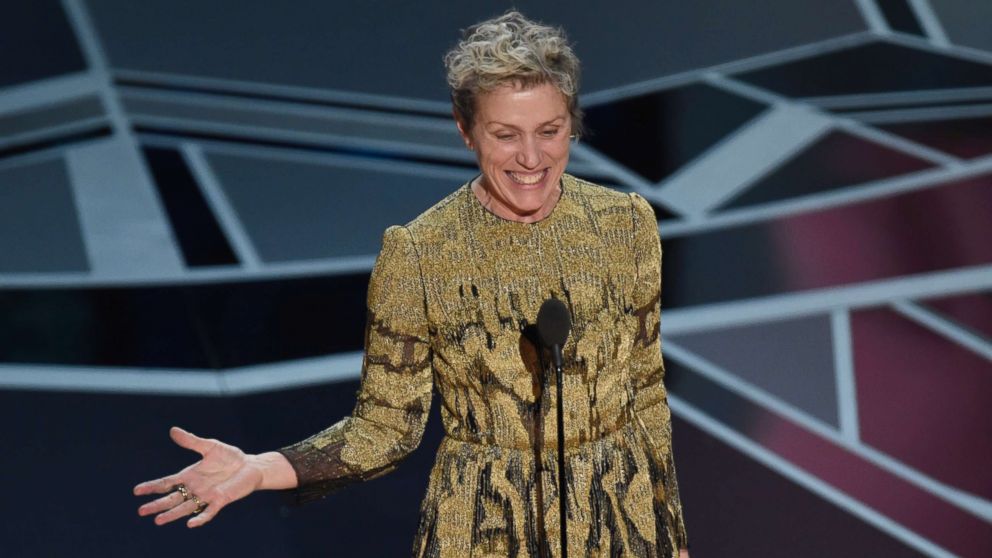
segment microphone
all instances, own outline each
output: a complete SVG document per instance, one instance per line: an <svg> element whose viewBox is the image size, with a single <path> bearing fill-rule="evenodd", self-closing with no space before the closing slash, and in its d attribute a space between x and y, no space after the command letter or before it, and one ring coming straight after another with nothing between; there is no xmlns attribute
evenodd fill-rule
<svg viewBox="0 0 992 558"><path fill-rule="evenodd" d="M571 318L568 310L564 303L555 298L549 298L540 307L537 318L537 325L538 333L542 343L551 350L555 366L560 369L562 365L562 347L567 339L571 328Z"/></svg>
<svg viewBox="0 0 992 558"><path fill-rule="evenodd" d="M549 298L540 307L537 318L537 330L542 343L551 350L556 376L557 400L558 479L561 558L567 558L567 528L565 466L564 455L563 392L563 378L562 347L566 341L571 328L571 317L567 307L559 299Z"/></svg>

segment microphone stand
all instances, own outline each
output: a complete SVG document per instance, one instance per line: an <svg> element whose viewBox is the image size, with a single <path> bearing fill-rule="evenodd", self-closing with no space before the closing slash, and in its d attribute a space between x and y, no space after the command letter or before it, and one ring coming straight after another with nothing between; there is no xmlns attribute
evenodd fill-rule
<svg viewBox="0 0 992 558"><path fill-rule="evenodd" d="M567 491L565 481L564 437L563 408L563 362L561 346L555 343L552 347L553 366L555 371L557 394L557 437L558 453L557 457L558 467L559 507L561 558L567 558L567 539L566 502Z"/></svg>
<svg viewBox="0 0 992 558"><path fill-rule="evenodd" d="M567 558L567 535L566 506L567 494L564 451L564 418L563 363L562 348L567 338L572 325L570 312L563 302L553 297L544 301L538 313L537 320L538 333L545 346L550 348L556 377L557 393L557 423L559 510L560 526L561 558Z"/></svg>

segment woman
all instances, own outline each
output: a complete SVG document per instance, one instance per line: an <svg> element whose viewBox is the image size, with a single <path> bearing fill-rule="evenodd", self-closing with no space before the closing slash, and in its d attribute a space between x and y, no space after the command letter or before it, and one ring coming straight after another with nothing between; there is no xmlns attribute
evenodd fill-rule
<svg viewBox="0 0 992 558"><path fill-rule="evenodd" d="M556 391L545 387L541 354L530 336L541 303L552 296L567 303L574 325L565 349L564 399L569 555L668 557L688 556L671 448L671 433L659 341L660 247L654 214L645 199L595 186L565 174L571 138L581 130L581 113L577 105L578 62L562 33L511 12L467 30L462 41L445 57L456 125L467 147L476 153L481 174L405 226L388 227L369 285L366 347L361 387L353 414L313 437L275 452L249 455L232 446L173 429L171 435L179 445L201 452L203 459L180 473L138 485L135 494L168 493L138 510L161 524L193 514L187 525L194 528L211 521L224 506L257 490L297 488L304 499L322 496L339 487L385 474L419 444L434 387L439 391L445 432L423 502L414 551L415 556L557 556L559 552L556 415Z"/></svg>

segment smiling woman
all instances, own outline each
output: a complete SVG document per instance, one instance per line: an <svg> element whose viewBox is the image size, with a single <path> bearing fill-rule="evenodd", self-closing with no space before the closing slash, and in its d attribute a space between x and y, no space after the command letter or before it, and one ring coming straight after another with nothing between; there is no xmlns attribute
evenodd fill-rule
<svg viewBox="0 0 992 558"><path fill-rule="evenodd" d="M661 251L655 214L643 198L599 187L566 174L571 137L582 129L577 102L578 62L561 32L511 12L471 28L446 58L455 118L466 145L476 153L481 174L405 225L388 228L369 283L367 325L361 386L353 414L307 439L275 451L252 456L230 445L173 429L174 441L203 455L203 460L178 473L139 485L135 494L167 494L139 509L161 524L193 514L189 526L203 526L227 504L258 490L296 488L304 500L321 497L344 486L391 472L421 441L434 389L439 395L445 436L437 451L413 549L416 557L459 558L470 556L626 556L649 558L687 557L687 545L671 444L671 428L659 334ZM561 390L552 389L546 352L532 335L540 307L551 297L563 302L571 317L572 334L562 350ZM567 415L560 425L554 411L560 398Z"/></svg>

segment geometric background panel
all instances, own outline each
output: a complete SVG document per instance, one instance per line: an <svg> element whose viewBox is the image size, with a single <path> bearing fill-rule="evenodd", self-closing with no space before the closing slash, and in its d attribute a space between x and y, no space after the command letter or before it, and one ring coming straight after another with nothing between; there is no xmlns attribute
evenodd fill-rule
<svg viewBox="0 0 992 558"><path fill-rule="evenodd" d="M0 137L7 143L9 137L30 132L37 129L62 125L68 122L89 119L103 115L103 107L99 99L93 95L52 105L38 110L24 110L0 117Z"/></svg>
<svg viewBox="0 0 992 558"><path fill-rule="evenodd" d="M763 1L712 0L708 2L627 2L608 6L597 0L574 0L565 11L557 3L535 0L512 2L453 2L436 0L414 3L398 1L350 3L345 10L336 3L285 4L279 11L269 9L266 2L225 1L195 2L197 17L190 17L173 2L154 0L130 3L125 11L113 0L88 1L113 68L199 76L413 98L441 103L447 102L441 57L457 37L457 30L515 6L530 17L563 26L574 41L583 66L583 92L593 92L864 30L865 26L854 3L825 0ZM697 29L708 29L704 48L685 48L698 40ZM430 32L410 23L422 20L430 13ZM363 63L352 63L357 53Z"/></svg>
<svg viewBox="0 0 992 558"><path fill-rule="evenodd" d="M830 318L823 316L809 317L731 327L672 336L674 342L708 360L741 379L771 394L830 425L838 426L836 384Z"/></svg>
<svg viewBox="0 0 992 558"><path fill-rule="evenodd" d="M268 262L315 259L339 256L372 256L378 252L383 229L392 224L404 224L471 178L472 170L464 171L464 180L418 176L412 173L392 172L335 165L323 165L259 159L227 154L209 153L209 160L225 192L262 259Z"/></svg>
<svg viewBox="0 0 992 558"><path fill-rule="evenodd" d="M979 207L988 207L992 196L992 174L980 176L847 204L800 212L763 221L666 239L662 230L666 276L663 303L671 307L727 301L829 287L992 263L992 243L987 242L989 222L986 215L974 211Z"/></svg>
<svg viewBox="0 0 992 558"><path fill-rule="evenodd" d="M970 0L941 0L929 2L948 36L955 43L981 49L992 50L992 35L989 31L989 23L992 19L992 3Z"/></svg>
<svg viewBox="0 0 992 558"><path fill-rule="evenodd" d="M81 236L80 225L72 190L69 184L64 162L60 158L0 170L0 273L23 272L83 271L90 269Z"/></svg>
<svg viewBox="0 0 992 558"><path fill-rule="evenodd" d="M752 186L725 202L722 208L735 208L777 201L815 193L836 190L866 182L931 168L932 164L912 156L840 131L832 131Z"/></svg>
<svg viewBox="0 0 992 558"><path fill-rule="evenodd" d="M992 528L989 523L913 483L842 445L836 443L723 385L719 384L681 364L677 360L666 363L666 381L670 393L744 437L848 495L869 508L885 514L901 525L925 536L942 541L944 547L960 556L988 556L992 549ZM781 558L806 557L806 553L785 553L768 554ZM682 447L676 433L674 447ZM876 555L866 552L865 557Z"/></svg>
<svg viewBox="0 0 992 558"><path fill-rule="evenodd" d="M692 470L676 458L680 490L684 495L686 521L696 525L703 524L721 526L692 544L692 557L741 556L831 558L839 556L866 556L892 558L919 558L923 555L844 513L837 507L822 501L806 489L770 471L745 455L722 444L688 422L675 419L673 428L678 434L675 455L694 455ZM781 505L761 515L748 513L744 510L760 508L769 494L775 494ZM789 536L773 542L761 534L765 530L791 532ZM858 551L852 552L845 540L848 535L858 539ZM690 505L696 494L709 496L705 505ZM845 537L838 537L836 533L846 533Z"/></svg>
<svg viewBox="0 0 992 558"><path fill-rule="evenodd" d="M784 64L742 73L739 78L752 84L794 97L817 97L849 94L992 86L992 65L972 61L885 42L873 43L819 55Z"/></svg>
<svg viewBox="0 0 992 558"><path fill-rule="evenodd" d="M916 35L920 36L924 36L925 34L908 0L877 0L877 4L889 26L894 30Z"/></svg>
<svg viewBox="0 0 992 558"><path fill-rule="evenodd" d="M197 369L222 369L322 356L362 349L363 331L359 325L364 323L368 274L318 276L276 280L215 282L195 285L90 288L0 289L0 363L16 363Z"/></svg>
<svg viewBox="0 0 992 558"><path fill-rule="evenodd" d="M691 556L701 558L724 556L755 557L835 558L839 556L901 558L923 558L921 554L845 513L839 508L820 499L806 489L782 476L772 472L744 454L728 447L686 421L675 419L673 429L678 433L675 441L676 455L694 455L692 468L684 466L680 458L675 457L687 522L719 526L693 544ZM760 508L769 494L775 494L779 504L767 513L753 514L744 510ZM760 533L768 531L787 530L791 535L772 541ZM709 497L704 505L689 505L697 494L705 494ZM855 537L859 542L857 551L852 551L845 540L847 536ZM845 533L845 537L837 537L836 533Z"/></svg>
<svg viewBox="0 0 992 558"><path fill-rule="evenodd" d="M747 122L767 108L762 104L707 85L697 84L641 95L591 107L586 110L586 122L588 133L584 141L652 182L657 182L668 176ZM680 139L671 142L673 136Z"/></svg>
<svg viewBox="0 0 992 558"><path fill-rule="evenodd" d="M0 10L0 59L4 68L0 73L0 88L39 79L85 70L85 62L61 4L58 0L34 0L26 2L5 2Z"/></svg>
<svg viewBox="0 0 992 558"><path fill-rule="evenodd" d="M932 120L878 125L879 128L917 142L965 159L971 159L992 153L992 116L973 118L962 118L943 120Z"/></svg>
<svg viewBox="0 0 992 558"><path fill-rule="evenodd" d="M974 331L992 341L992 290L974 293L930 299L920 301L922 305L930 308L947 318Z"/></svg>
<svg viewBox="0 0 992 558"><path fill-rule="evenodd" d="M174 236L180 246L186 265L190 267L216 266L237 264L238 260L216 217L209 207L201 190L182 155L177 150L145 146L143 152L146 163L155 180L155 186L168 215Z"/></svg>
<svg viewBox="0 0 992 558"><path fill-rule="evenodd" d="M851 323L861 438L868 444L947 484L992 500L992 476L988 473L992 465L992 376L988 360L979 355L889 309L879 308L852 312Z"/></svg>

